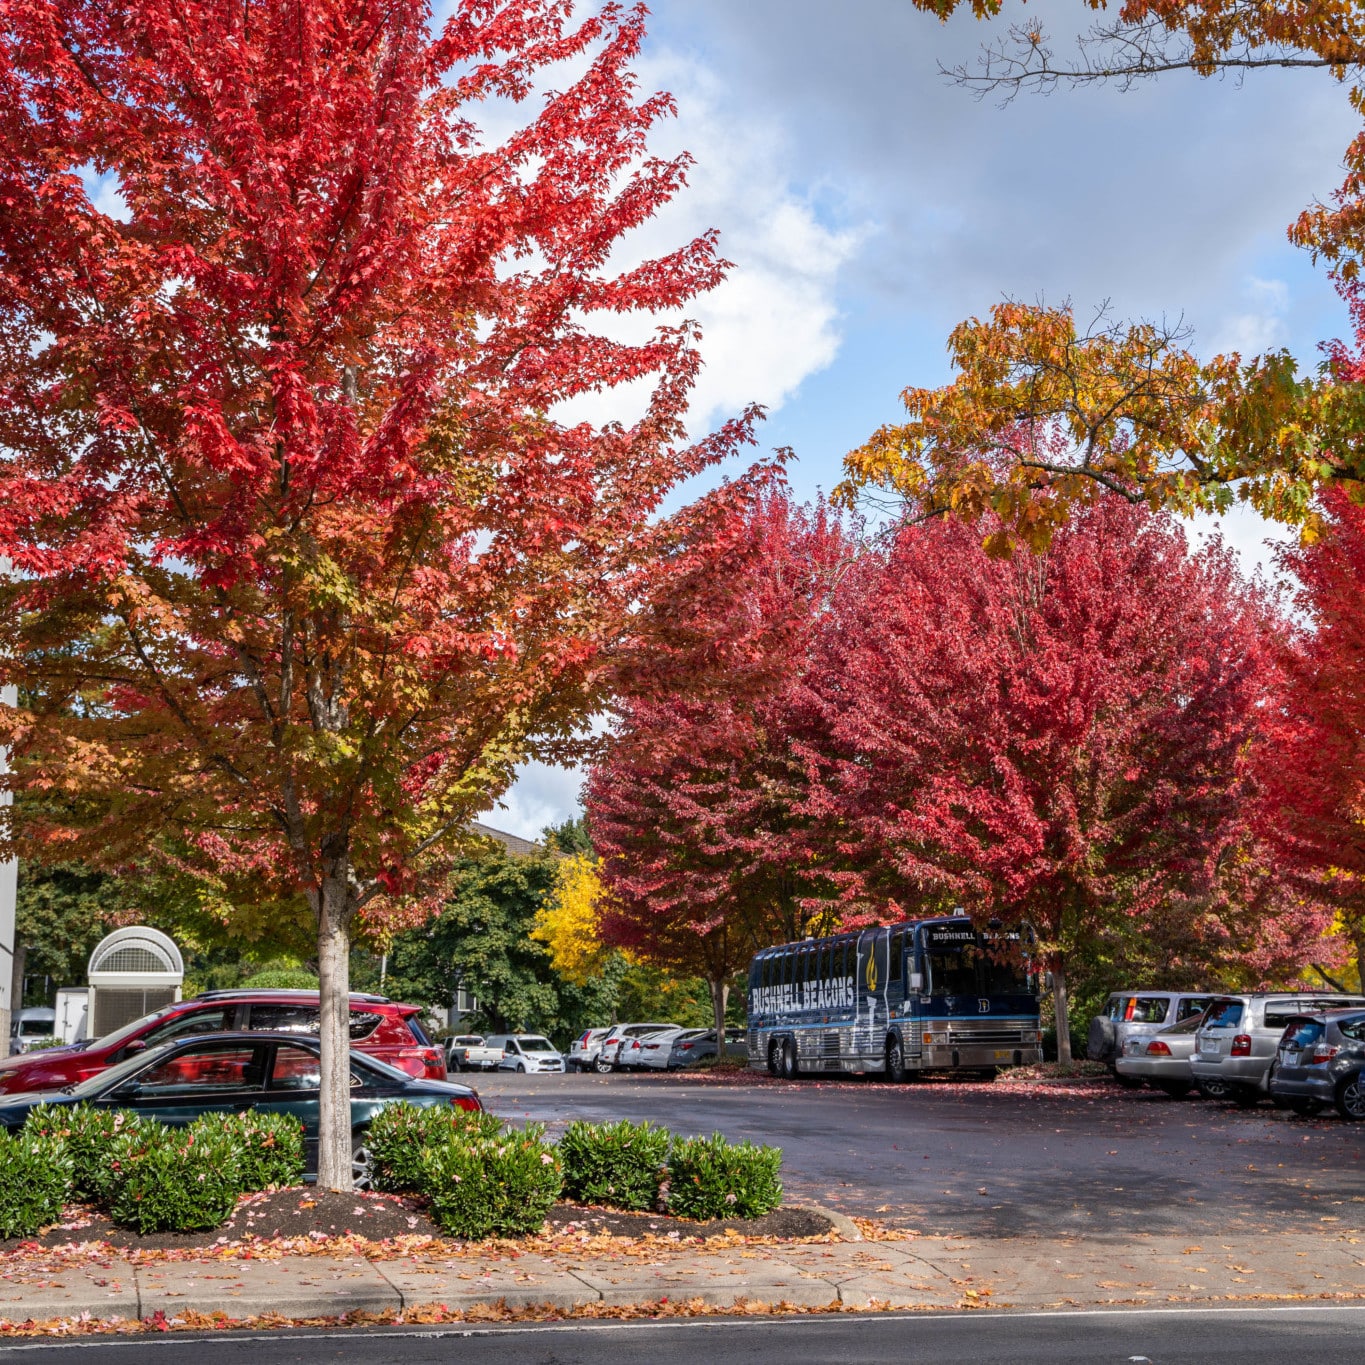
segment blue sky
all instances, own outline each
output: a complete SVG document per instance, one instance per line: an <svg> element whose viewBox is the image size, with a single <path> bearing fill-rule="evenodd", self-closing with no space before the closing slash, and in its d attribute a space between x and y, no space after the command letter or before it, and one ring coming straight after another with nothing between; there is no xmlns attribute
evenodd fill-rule
<svg viewBox="0 0 1365 1365"><path fill-rule="evenodd" d="M676 95L680 113L654 141L657 151L689 150L698 160L689 191L643 234L638 251L659 250L714 224L735 267L726 285L691 311L705 326L707 364L691 413L698 431L754 400L769 407L761 442L797 452L790 480L803 498L836 484L845 452L898 413L901 389L950 379L944 340L956 321L986 312L1002 296L1072 302L1080 314L1108 304L1117 317L1183 319L1200 353L1287 346L1307 365L1317 363L1317 342L1345 331L1345 313L1324 273L1286 241L1286 226L1314 198L1328 198L1342 178L1341 155L1357 126L1343 88L1326 75L1300 72L1255 73L1242 83L1173 75L1129 91L1096 87L1020 97L1004 108L946 82L937 67L970 60L991 30L964 17L942 25L899 0L657 0L641 79ZM489 822L527 837L576 811L577 774L530 766ZM1062 52L1087 15L1078 0L1045 0L1024 10L1006 0L1006 17L1040 16ZM1241 514L1220 527L1251 572L1266 562L1263 540L1274 531Z"/></svg>

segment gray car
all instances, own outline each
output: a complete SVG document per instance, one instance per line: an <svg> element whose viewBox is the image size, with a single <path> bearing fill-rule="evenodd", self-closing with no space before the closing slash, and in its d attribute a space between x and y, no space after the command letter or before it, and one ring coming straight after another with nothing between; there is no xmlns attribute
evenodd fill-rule
<svg viewBox="0 0 1365 1365"><path fill-rule="evenodd" d="M703 1030L687 1030L673 1038L668 1064L669 1070L688 1066L717 1055L715 1029ZM728 1028L725 1032L725 1055L728 1059L748 1060L747 1031Z"/></svg>
<svg viewBox="0 0 1365 1365"><path fill-rule="evenodd" d="M1271 1098L1285 1101L1293 1112L1308 1118L1332 1104L1343 1118L1355 1121L1365 1119L1365 1012L1349 1009L1313 1015L1301 1015L1289 1020L1280 1041L1266 1081Z"/></svg>
<svg viewBox="0 0 1365 1365"><path fill-rule="evenodd" d="M1117 1066L1118 1061L1127 1051L1127 1044L1134 1039L1146 1039L1171 1026L1201 1015L1214 996L1209 992L1152 990L1112 992L1107 1000L1103 1013L1091 1020L1087 1040L1087 1059L1107 1063L1119 1078L1134 1084L1139 1083Z"/></svg>
<svg viewBox="0 0 1365 1365"><path fill-rule="evenodd" d="M1129 1037L1115 1065L1120 1078L1146 1083L1173 1098L1183 1098L1195 1087L1190 1066L1196 1035L1202 1015L1194 1015L1155 1034ZM1229 1093L1226 1085L1216 1080L1206 1081L1208 1097L1225 1099Z"/></svg>
<svg viewBox="0 0 1365 1365"><path fill-rule="evenodd" d="M1299 1016L1349 1008L1365 1010L1365 996L1334 993L1278 992L1221 995L1211 1004L1200 1025L1191 1059L1191 1072L1196 1085L1207 1094L1209 1081L1227 1085L1232 1099L1243 1107L1252 1107L1268 1095L1268 1074L1287 1026Z"/></svg>

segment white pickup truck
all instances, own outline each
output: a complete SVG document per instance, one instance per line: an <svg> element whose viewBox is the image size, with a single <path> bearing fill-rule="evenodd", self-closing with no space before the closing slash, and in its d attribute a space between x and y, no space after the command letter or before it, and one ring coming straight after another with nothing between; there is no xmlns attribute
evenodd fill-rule
<svg viewBox="0 0 1365 1365"><path fill-rule="evenodd" d="M502 1047L486 1047L482 1035L459 1035L448 1039L446 1046L446 1064L448 1073L475 1070L495 1070L504 1057Z"/></svg>

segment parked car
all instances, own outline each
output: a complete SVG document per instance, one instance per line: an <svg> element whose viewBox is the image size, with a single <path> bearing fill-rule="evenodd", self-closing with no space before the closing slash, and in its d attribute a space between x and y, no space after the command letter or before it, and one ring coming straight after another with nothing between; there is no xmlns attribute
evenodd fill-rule
<svg viewBox="0 0 1365 1365"><path fill-rule="evenodd" d="M1333 1104L1343 1118L1355 1121L1365 1119L1365 1014L1356 1008L1294 1017L1286 1026L1267 1077L1267 1089L1273 1099L1283 1099L1294 1112L1306 1118Z"/></svg>
<svg viewBox="0 0 1365 1365"><path fill-rule="evenodd" d="M0 1097L0 1125L12 1133L21 1127L33 1105L90 1103L96 1107L128 1109L170 1125L186 1125L205 1112L237 1112L248 1108L296 1115L304 1124L307 1173L316 1173L319 1115L320 1060L318 1040L307 1035L233 1031L186 1037L140 1051L64 1090L10 1094ZM354 1174L360 1187L370 1184L373 1163L365 1144L365 1133L376 1112L398 1101L425 1107L452 1105L469 1111L483 1108L476 1091L458 1084L413 1077L370 1056L351 1056L351 1120Z"/></svg>
<svg viewBox="0 0 1365 1365"><path fill-rule="evenodd" d="M1225 1083L1231 1098L1241 1106L1252 1107L1268 1094L1268 1073L1286 1029L1297 1016L1348 1008L1365 1008L1365 997L1334 993L1281 992L1220 995L1213 1001L1201 1022L1190 1064L1194 1081L1206 1094L1209 1081Z"/></svg>
<svg viewBox="0 0 1365 1365"><path fill-rule="evenodd" d="M671 1070L692 1065L706 1058L715 1057L717 1053L715 1029L705 1030L690 1030L673 1038L669 1064ZM745 1031L726 1029L725 1034L725 1057L748 1061L747 1035Z"/></svg>
<svg viewBox="0 0 1365 1365"><path fill-rule="evenodd" d="M318 1033L319 996L315 991L263 990L210 991L144 1016L103 1037L0 1061L0 1094L57 1089L80 1082L144 1050L182 1037L231 1031L282 1031L306 1036ZM446 1073L442 1049L432 1044L420 1026L421 1006L396 1003L382 996L357 994L350 996L350 1033L352 1047L413 1076L444 1081Z"/></svg>
<svg viewBox="0 0 1365 1365"><path fill-rule="evenodd" d="M673 1026L626 1041L618 1053L618 1058L625 1058L619 1064L635 1069L647 1069L668 1070L674 1041L686 1031L679 1026Z"/></svg>
<svg viewBox="0 0 1365 1365"><path fill-rule="evenodd" d="M37 1045L45 1047L51 1043L54 1035L56 1015L52 1008L30 1007L15 1012L11 1026L9 1055L24 1054Z"/></svg>
<svg viewBox="0 0 1365 1365"><path fill-rule="evenodd" d="M592 1067L595 1062L603 1041L610 1032L610 1028L588 1029L572 1042L565 1062L570 1070L586 1071Z"/></svg>
<svg viewBox="0 0 1365 1365"><path fill-rule="evenodd" d="M1091 1020L1087 1038L1087 1058L1106 1063L1122 1079L1117 1063L1130 1039L1149 1037L1166 1028L1202 1014L1213 997L1209 992L1152 991L1118 991L1110 994L1103 1013Z"/></svg>
<svg viewBox="0 0 1365 1365"><path fill-rule="evenodd" d="M548 1039L537 1035L498 1035L486 1039L485 1047L500 1048L502 1056L497 1069L526 1073L549 1072L564 1072L566 1068L563 1056Z"/></svg>
<svg viewBox="0 0 1365 1365"><path fill-rule="evenodd" d="M1196 1035L1202 1016L1194 1015L1151 1036L1140 1035L1129 1038L1116 1062L1119 1077L1136 1082L1144 1082L1174 1098L1183 1098L1194 1088L1191 1061ZM1227 1098L1230 1090L1225 1082L1211 1080L1206 1083L1206 1094L1212 1098Z"/></svg>
<svg viewBox="0 0 1365 1365"><path fill-rule="evenodd" d="M620 1065L619 1057L621 1045L645 1035L665 1029L673 1029L679 1026L657 1023L630 1023L614 1025L603 1039L594 1063L594 1069L601 1074L609 1073Z"/></svg>
<svg viewBox="0 0 1365 1365"><path fill-rule="evenodd" d="M446 1049L447 1071L495 1070L500 1063L503 1055L503 1048L488 1045L482 1035L459 1035L448 1040Z"/></svg>

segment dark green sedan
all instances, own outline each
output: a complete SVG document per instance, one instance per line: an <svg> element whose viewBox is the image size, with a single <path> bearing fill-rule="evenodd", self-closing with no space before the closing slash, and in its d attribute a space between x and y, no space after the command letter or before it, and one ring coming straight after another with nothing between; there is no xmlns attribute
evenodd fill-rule
<svg viewBox="0 0 1365 1365"><path fill-rule="evenodd" d="M320 1069L319 1042L312 1036L253 1032L200 1035L144 1051L78 1084L54 1092L5 1095L0 1106L0 1125L11 1132L23 1126L30 1109L39 1104L85 1104L129 1110L170 1125L185 1125L205 1112L255 1109L296 1115L305 1126L307 1174L316 1173L318 1138ZM357 1188L370 1183L371 1161L363 1138L373 1116L386 1105L405 1102L423 1107L449 1104L469 1111L483 1108L476 1092L468 1086L416 1078L365 1055L352 1054L350 1061L353 1164Z"/></svg>

